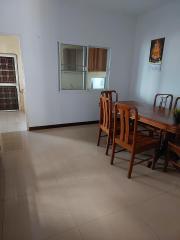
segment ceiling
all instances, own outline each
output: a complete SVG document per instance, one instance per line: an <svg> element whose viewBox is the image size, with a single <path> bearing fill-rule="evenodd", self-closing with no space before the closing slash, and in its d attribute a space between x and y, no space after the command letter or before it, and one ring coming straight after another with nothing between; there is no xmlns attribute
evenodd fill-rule
<svg viewBox="0 0 180 240"><path fill-rule="evenodd" d="M136 15L142 14L146 12L157 8L164 4L172 2L172 0L73 0L74 3L77 3L91 5L92 7L96 7L99 8L113 12L123 12L127 14Z"/></svg>

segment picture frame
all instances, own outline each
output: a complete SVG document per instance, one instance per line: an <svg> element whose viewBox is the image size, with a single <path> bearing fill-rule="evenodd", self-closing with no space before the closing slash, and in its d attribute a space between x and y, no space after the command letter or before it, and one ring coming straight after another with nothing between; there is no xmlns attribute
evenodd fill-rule
<svg viewBox="0 0 180 240"><path fill-rule="evenodd" d="M158 38L160 39L155 39L151 41L150 54L149 58L149 62L153 64L162 64L163 55L165 40L165 38Z"/></svg>

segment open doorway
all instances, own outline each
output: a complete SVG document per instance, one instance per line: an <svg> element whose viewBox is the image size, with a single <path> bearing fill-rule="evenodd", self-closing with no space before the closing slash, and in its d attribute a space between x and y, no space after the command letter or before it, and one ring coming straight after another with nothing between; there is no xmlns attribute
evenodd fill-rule
<svg viewBox="0 0 180 240"><path fill-rule="evenodd" d="M17 36L4 35L0 35L0 132L6 132L23 131L27 130L26 118L25 115L24 92L24 76L22 60L21 54L20 41Z"/></svg>

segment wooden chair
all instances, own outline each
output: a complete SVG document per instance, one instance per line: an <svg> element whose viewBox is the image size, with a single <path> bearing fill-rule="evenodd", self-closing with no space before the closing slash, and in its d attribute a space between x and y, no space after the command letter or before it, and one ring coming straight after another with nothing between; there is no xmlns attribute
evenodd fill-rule
<svg viewBox="0 0 180 240"><path fill-rule="evenodd" d="M175 143L169 142L168 145L168 150L166 155L165 162L164 171L167 171L167 168L170 162L175 168L176 168L180 169L180 161L179 164L176 160L178 159L172 160L170 160L170 154L171 152L175 153L179 158L180 156L180 143Z"/></svg>
<svg viewBox="0 0 180 240"><path fill-rule="evenodd" d="M160 111L161 110L165 110L167 107L170 111L171 110L173 101L173 95L171 94L165 94L157 93L154 98L154 102L153 106L154 108L158 107ZM142 131L149 131L149 134L152 135L153 135L153 133L156 129L147 125L148 124L141 124L141 127L143 127Z"/></svg>
<svg viewBox="0 0 180 240"><path fill-rule="evenodd" d="M161 110L168 108L170 110L171 110L173 101L173 95L171 94L163 94L159 93L155 95L154 102L154 107L159 107L159 109L163 109ZM158 105L158 101L159 99L159 103Z"/></svg>
<svg viewBox="0 0 180 240"><path fill-rule="evenodd" d="M178 102L180 101L180 97L177 97L175 101L173 109L176 110L178 107Z"/></svg>
<svg viewBox="0 0 180 240"><path fill-rule="evenodd" d="M131 177L133 166L141 163L148 160L141 160L138 162L134 162L135 158L135 154L137 154L148 150L157 147L159 141L155 139L150 136L145 135L140 131L139 133L137 130L138 117L138 113L137 109L133 106L131 106L124 104L116 103L115 106L114 118L113 143L111 160L111 164L113 164L114 160L116 145L118 145L125 149L131 153L131 158L129 163L128 178L132 178ZM117 131L118 123L120 126L120 133L118 136ZM133 115L134 122L133 126L129 125L131 124L131 118ZM156 154L154 154L154 160L152 161L156 161ZM118 117L119 115L120 117L120 122L117 121Z"/></svg>
<svg viewBox="0 0 180 240"><path fill-rule="evenodd" d="M113 132L112 127L113 129L112 112L112 102L110 97L106 97L105 95L101 95L100 98L100 115L99 130L97 146L101 145L100 144L100 140L102 136L101 135L103 131L106 135L104 136L107 136L106 155L108 155L108 153L110 142L112 138Z"/></svg>
<svg viewBox="0 0 180 240"><path fill-rule="evenodd" d="M117 102L118 100L118 93L114 90L106 90L108 91L103 91L102 90L101 95L107 97L108 99L109 97L112 102Z"/></svg>
<svg viewBox="0 0 180 240"><path fill-rule="evenodd" d="M158 93L155 95L153 107L155 108L158 107L160 111L167 109L171 110L172 108L173 99L173 95L171 94L164 94ZM148 126L147 124L141 124L141 127L143 127L142 132L148 131L150 136L155 136L160 139L160 142L164 141L163 140L163 132L156 128Z"/></svg>

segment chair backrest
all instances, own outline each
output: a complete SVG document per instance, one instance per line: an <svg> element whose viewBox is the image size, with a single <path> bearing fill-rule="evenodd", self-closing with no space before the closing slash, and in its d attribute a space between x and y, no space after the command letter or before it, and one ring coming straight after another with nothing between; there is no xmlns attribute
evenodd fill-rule
<svg viewBox="0 0 180 240"><path fill-rule="evenodd" d="M109 131L112 127L112 103L110 99L111 98L109 98L105 96L100 96L100 125L102 129L106 132L110 132Z"/></svg>
<svg viewBox="0 0 180 240"><path fill-rule="evenodd" d="M162 110L167 108L167 109L171 110L173 101L173 95L171 94L161 94L159 93L155 95L154 102L154 107L159 107L159 109L163 109Z"/></svg>
<svg viewBox="0 0 180 240"><path fill-rule="evenodd" d="M128 149L128 148L132 148L135 147L136 139L137 126L138 116L138 112L136 108L136 107L125 104L117 103L115 104L114 121L114 132L115 136L113 137L116 137L118 124L120 125L120 132L119 139L121 146L122 146ZM131 126L132 120L131 122L133 116L134 121L133 126ZM118 121L118 119L120 116L120 121Z"/></svg>
<svg viewBox="0 0 180 240"><path fill-rule="evenodd" d="M180 101L180 97L177 97L174 104L174 110L178 108L178 102Z"/></svg>
<svg viewBox="0 0 180 240"><path fill-rule="evenodd" d="M111 101L114 102L112 101L117 102L118 100L118 93L114 90L108 90L106 91L102 91L101 94L103 96L110 98Z"/></svg>

